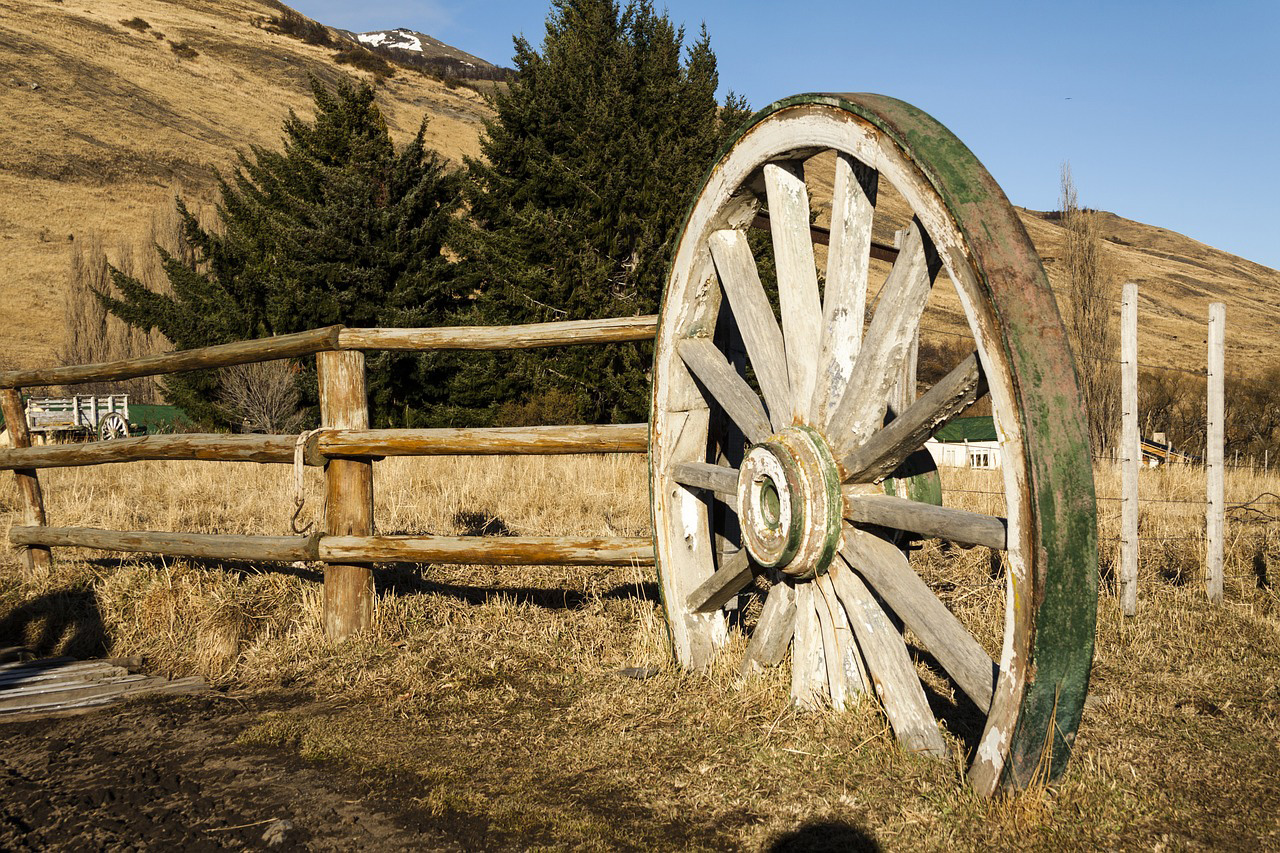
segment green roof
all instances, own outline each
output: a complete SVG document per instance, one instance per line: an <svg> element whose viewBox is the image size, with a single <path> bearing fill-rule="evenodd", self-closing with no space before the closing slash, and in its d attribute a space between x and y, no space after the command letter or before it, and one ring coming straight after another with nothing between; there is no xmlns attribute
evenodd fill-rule
<svg viewBox="0 0 1280 853"><path fill-rule="evenodd" d="M934 435L939 442L988 441L996 441L998 437L992 416L976 416L978 417L956 418L947 424Z"/></svg>
<svg viewBox="0 0 1280 853"><path fill-rule="evenodd" d="M147 432L153 434L158 432L165 433L188 431L191 427L186 415L179 407L168 405L142 404L129 404L130 422L146 427Z"/></svg>

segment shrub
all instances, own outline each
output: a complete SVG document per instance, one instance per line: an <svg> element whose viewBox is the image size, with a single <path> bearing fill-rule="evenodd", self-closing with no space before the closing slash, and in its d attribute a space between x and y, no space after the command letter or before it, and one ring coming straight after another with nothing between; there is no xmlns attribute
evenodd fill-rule
<svg viewBox="0 0 1280 853"><path fill-rule="evenodd" d="M195 59L199 54L196 50L184 42L176 42L171 44L171 49L180 59Z"/></svg>
<svg viewBox="0 0 1280 853"><path fill-rule="evenodd" d="M327 27L320 23L306 17L291 9L284 9L281 15L272 17L269 22L276 31L299 39L308 44L328 46L334 43Z"/></svg>
<svg viewBox="0 0 1280 853"><path fill-rule="evenodd" d="M342 49L333 57L337 63L347 65L373 74L380 79L394 76L394 67L384 59L363 47L353 45Z"/></svg>
<svg viewBox="0 0 1280 853"><path fill-rule="evenodd" d="M143 32L151 28L151 25L146 21L139 17L135 17L128 20L122 20L120 23L124 26L138 31Z"/></svg>

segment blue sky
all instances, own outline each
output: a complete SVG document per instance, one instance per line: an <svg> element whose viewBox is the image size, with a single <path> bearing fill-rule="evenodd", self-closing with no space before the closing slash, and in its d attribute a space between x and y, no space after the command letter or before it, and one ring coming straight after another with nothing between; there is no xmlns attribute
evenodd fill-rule
<svg viewBox="0 0 1280 853"><path fill-rule="evenodd" d="M921 107L947 125L979 156L1015 204L1043 210L1057 207L1061 164L1070 162L1082 204L1169 229L1269 266L1280 269L1280 1L1239 2L1054 2L911 2L864 4L823 0L796 3L657 0L691 34L705 21L719 62L722 89L744 94L756 109L787 95L810 91L868 91L892 95ZM357 31L409 27L499 64L510 64L513 33L540 45L549 4L538 0L365 0L294 0L294 8L324 23Z"/></svg>

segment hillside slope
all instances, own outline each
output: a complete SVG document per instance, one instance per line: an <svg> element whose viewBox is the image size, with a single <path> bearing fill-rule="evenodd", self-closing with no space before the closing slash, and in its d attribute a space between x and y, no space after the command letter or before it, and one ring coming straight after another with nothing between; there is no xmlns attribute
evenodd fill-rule
<svg viewBox="0 0 1280 853"><path fill-rule="evenodd" d="M97 231L106 247L143 242L154 212L172 207L176 192L198 203L214 200L214 169L227 170L237 151L256 145L279 147L282 122L291 108L307 115L311 102L308 73L330 82L350 70L333 62L334 51L267 30L264 23L281 8L264 0L104 0L90 4L24 0L0 0L0 235L0 364L18 366L53 363L60 343L63 299L73 243ZM379 100L395 138L402 140L415 133L424 114L430 117L427 143L454 161L478 152L479 123L486 110L481 95L465 87L452 88L416 72L403 71L379 85Z"/></svg>
<svg viewBox="0 0 1280 853"><path fill-rule="evenodd" d="M272 32L265 22L284 8L269 0L104 0L90 4L35 0L0 0L0 265L0 366L31 366L55 362L62 337L62 311L70 260L76 241L97 236L107 248L144 245L153 216L171 210L175 193L205 205L214 200L214 171L233 164L236 150L253 145L279 146L281 123L290 109L309 113L308 73L328 81L352 70L334 62L335 51ZM1208 302L1228 303L1228 368L1246 374L1275 362L1270 350L1280 328L1280 273L1159 228L1103 213L1107 250L1121 279L1138 282L1142 289L1142 361L1202 369ZM489 111L480 94L406 69L379 85L379 101L398 140L410 136L427 114L429 143L452 160L478 153L479 124ZM1019 211L1057 287L1063 229L1045 213ZM883 194L879 238L889 239L898 215L890 194ZM956 304L947 322L960 323Z"/></svg>

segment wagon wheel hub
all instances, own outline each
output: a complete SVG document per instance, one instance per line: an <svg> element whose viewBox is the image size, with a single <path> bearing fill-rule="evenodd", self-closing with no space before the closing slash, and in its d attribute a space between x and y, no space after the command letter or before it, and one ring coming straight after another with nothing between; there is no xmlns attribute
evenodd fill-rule
<svg viewBox="0 0 1280 853"><path fill-rule="evenodd" d="M794 579L809 579L825 573L839 545L841 533L841 510L840 477L827 442L815 431L803 425L782 430L749 450L740 468L737 492L744 543L748 553L759 566L777 569Z"/></svg>

